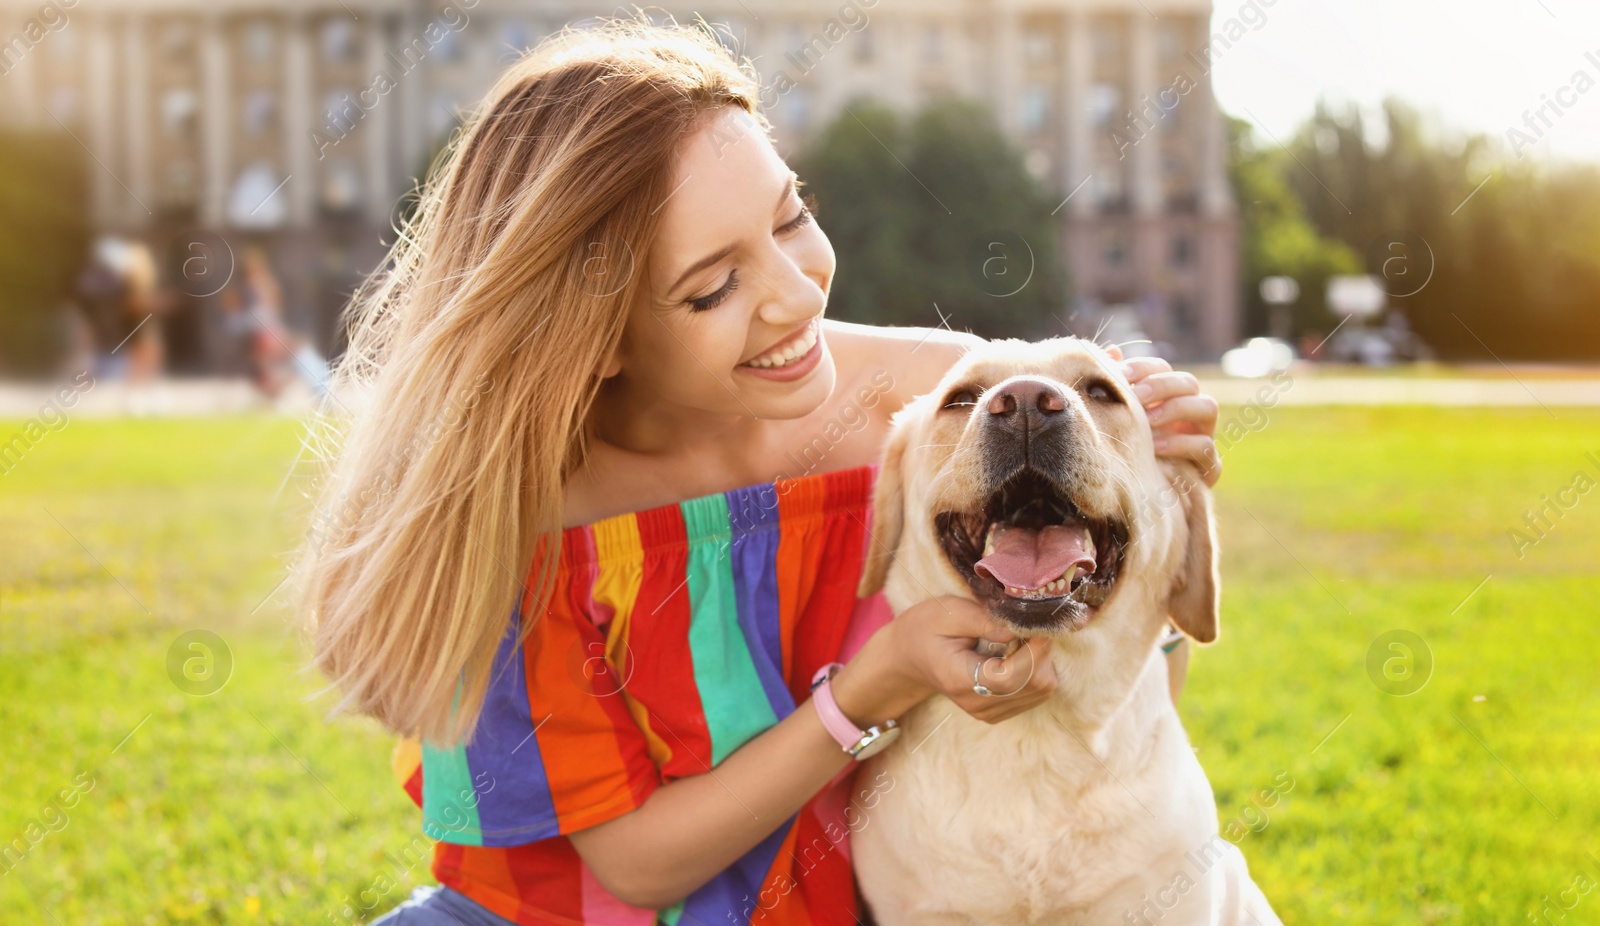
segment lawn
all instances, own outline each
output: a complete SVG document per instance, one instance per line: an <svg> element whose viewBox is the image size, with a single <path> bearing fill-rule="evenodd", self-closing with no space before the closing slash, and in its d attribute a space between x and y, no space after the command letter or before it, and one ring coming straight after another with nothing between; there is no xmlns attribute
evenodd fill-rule
<svg viewBox="0 0 1600 926"><path fill-rule="evenodd" d="M1222 641L1197 653L1180 709L1217 793L1220 818L1249 858L1253 873L1288 923L1544 923L1600 923L1600 893L1573 893L1575 876L1600 882L1600 670L1600 493L1559 495L1581 470L1600 483L1600 411L1377 409L1282 409L1230 449L1218 494L1225 581ZM285 418L242 417L170 421L78 421L45 437L0 483L0 724L4 775L0 843L22 836L29 849L0 879L0 923L341 923L343 904L386 874L416 836L417 812L388 776L389 739L363 721L326 722L276 585L305 503L283 478L297 450L297 423ZM192 629L218 634L233 657L227 684L208 696L183 693L168 672L169 646ZM1576 501L1534 545L1507 538L1546 497ZM385 909L427 876L419 865L382 902ZM1406 631L1411 649L1388 650L1389 632Z"/></svg>

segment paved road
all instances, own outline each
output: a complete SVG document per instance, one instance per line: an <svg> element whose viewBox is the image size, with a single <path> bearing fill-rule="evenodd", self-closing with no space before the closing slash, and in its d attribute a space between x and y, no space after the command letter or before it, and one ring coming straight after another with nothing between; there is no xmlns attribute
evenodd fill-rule
<svg viewBox="0 0 1600 926"><path fill-rule="evenodd" d="M1223 405L1270 404L1275 396L1277 404L1309 406L1422 405L1473 407L1600 407L1600 372L1593 378L1533 378L1529 377L1485 379L1447 378L1320 376L1290 373L1288 377L1275 383L1270 379L1248 380L1201 376L1202 389L1214 395Z"/></svg>

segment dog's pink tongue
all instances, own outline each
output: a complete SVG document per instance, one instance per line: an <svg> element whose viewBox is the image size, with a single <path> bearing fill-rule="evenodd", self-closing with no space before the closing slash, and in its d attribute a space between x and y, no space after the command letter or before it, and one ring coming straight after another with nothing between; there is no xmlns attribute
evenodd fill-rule
<svg viewBox="0 0 1600 926"><path fill-rule="evenodd" d="M1065 574L1071 579L1077 575L1074 567L1082 567L1083 573L1093 572L1096 565L1095 557L1086 547L1086 532L1084 527L1051 525L1038 530L1011 526L1001 526L994 531L992 552L977 561L975 571L981 575L987 575L1005 585L1027 589L1039 589Z"/></svg>

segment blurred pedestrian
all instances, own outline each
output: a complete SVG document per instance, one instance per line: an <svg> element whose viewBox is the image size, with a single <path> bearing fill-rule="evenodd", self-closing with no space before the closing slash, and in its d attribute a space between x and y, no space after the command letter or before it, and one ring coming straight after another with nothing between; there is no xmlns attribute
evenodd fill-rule
<svg viewBox="0 0 1600 926"><path fill-rule="evenodd" d="M125 285L124 274L127 250L127 243L112 236L105 236L97 241L90 258L75 281L77 299L92 331L92 372L97 380L122 379L126 374L128 355L119 349L133 332L134 323L126 322L122 303Z"/></svg>
<svg viewBox="0 0 1600 926"><path fill-rule="evenodd" d="M328 365L308 336L291 328L286 322L282 288L263 249L251 245L242 255L238 301L250 327L252 379L260 392L276 401L295 378L302 380L319 399L324 394L329 376Z"/></svg>

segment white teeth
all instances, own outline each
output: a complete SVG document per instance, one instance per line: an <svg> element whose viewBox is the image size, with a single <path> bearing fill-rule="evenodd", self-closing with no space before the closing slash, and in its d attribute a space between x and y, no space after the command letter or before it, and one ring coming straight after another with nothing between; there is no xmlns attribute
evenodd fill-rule
<svg viewBox="0 0 1600 926"><path fill-rule="evenodd" d="M745 365L757 368L780 368L788 365L808 353L815 344L817 337L817 326L814 321L797 341L782 351L749 361Z"/></svg>
<svg viewBox="0 0 1600 926"><path fill-rule="evenodd" d="M1095 557L1097 552L1095 543L1091 532L1088 527L1084 527L1084 544L1085 550L1091 558Z"/></svg>
<svg viewBox="0 0 1600 926"><path fill-rule="evenodd" d="M1067 593L1073 582L1081 575L1088 575L1090 571L1080 565L1073 570L1071 574L1064 574L1039 589L1027 589L1006 585L1004 587L1005 592L1012 597L1029 598L1048 597Z"/></svg>
<svg viewBox="0 0 1600 926"><path fill-rule="evenodd" d="M992 554L994 546L993 541L993 537L998 525L991 525L986 535L983 554L986 557Z"/></svg>

